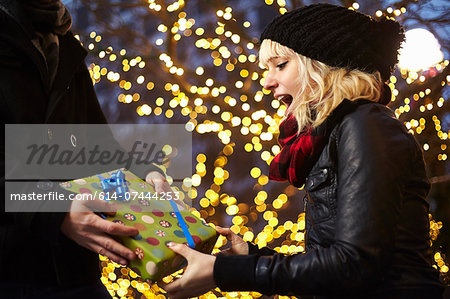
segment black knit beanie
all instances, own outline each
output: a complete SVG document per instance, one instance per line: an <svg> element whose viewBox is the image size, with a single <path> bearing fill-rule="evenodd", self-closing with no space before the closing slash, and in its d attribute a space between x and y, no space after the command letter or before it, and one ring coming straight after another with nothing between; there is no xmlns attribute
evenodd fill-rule
<svg viewBox="0 0 450 299"><path fill-rule="evenodd" d="M377 22L369 16L343 7L327 4L314 4L291 11L277 17L267 26L261 36L260 41L267 39L277 42L289 48L302 55L321 62L333 67L340 67L350 69L356 69L370 73L379 71L383 80L388 80L394 67L398 60L397 56L400 45L404 39L404 32L399 23L386 18Z"/></svg>

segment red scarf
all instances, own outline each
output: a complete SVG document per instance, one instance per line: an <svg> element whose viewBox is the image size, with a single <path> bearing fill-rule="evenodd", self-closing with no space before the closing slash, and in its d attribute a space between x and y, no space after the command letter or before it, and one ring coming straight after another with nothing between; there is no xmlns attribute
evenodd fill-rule
<svg viewBox="0 0 450 299"><path fill-rule="evenodd" d="M280 152L275 156L270 165L269 178L275 181L288 181L293 185L299 188L304 184L306 178L318 159L328 141L331 131L340 120L347 114L356 109L358 105L372 103L371 101L365 100L360 100L354 101L344 100L330 115L322 124L314 128L308 129L297 135L298 127L297 122L294 116L290 116L279 125L279 133L278 141L282 148Z"/></svg>
<svg viewBox="0 0 450 299"><path fill-rule="evenodd" d="M322 131L324 126L320 126L316 128L307 130L297 135L298 127L295 117L291 115L279 125L279 129L280 133L278 139L279 144L282 148L280 152L275 156L270 165L269 178L276 181L284 181L288 180L291 184L297 187L301 187L304 183L307 176L317 160L325 145L325 137Z"/></svg>

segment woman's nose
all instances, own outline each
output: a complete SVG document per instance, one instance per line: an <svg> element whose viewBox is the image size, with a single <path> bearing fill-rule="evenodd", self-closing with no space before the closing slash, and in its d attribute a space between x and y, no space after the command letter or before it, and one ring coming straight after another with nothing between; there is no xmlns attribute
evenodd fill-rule
<svg viewBox="0 0 450 299"><path fill-rule="evenodd" d="M269 90L273 91L274 88L277 87L278 84L276 80L271 72L269 72L266 77L265 79L263 88L267 90Z"/></svg>

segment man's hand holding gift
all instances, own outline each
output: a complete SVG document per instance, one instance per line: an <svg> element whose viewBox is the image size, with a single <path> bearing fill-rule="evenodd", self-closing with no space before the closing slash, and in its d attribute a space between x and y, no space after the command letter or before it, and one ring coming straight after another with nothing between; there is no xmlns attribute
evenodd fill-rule
<svg viewBox="0 0 450 299"><path fill-rule="evenodd" d="M134 227L128 226L106 220L99 216L95 211L102 211L102 213L109 216L113 216L116 212L108 202L98 199L90 200L73 201L70 210L66 215L61 226L61 231L68 237L80 245L90 250L107 257L117 263L124 265L128 264L130 260L136 259L135 253L114 239L113 236L135 236L140 232ZM152 171L146 177L146 182L154 186L156 192L161 193L167 193L173 191L163 175L156 171Z"/></svg>

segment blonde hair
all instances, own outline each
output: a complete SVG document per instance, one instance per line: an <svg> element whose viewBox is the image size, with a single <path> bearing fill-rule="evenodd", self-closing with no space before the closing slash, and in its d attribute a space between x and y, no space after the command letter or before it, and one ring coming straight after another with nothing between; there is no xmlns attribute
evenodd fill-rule
<svg viewBox="0 0 450 299"><path fill-rule="evenodd" d="M298 77L292 79L297 81L299 89L296 95L292 95L293 100L286 112L285 117L292 114L297 120L299 133L309 127L315 127L323 123L333 110L345 99L352 101L359 99L365 99L378 102L380 98L383 83L379 72L372 73L368 73L358 70L348 70L344 68L331 67L323 63L299 54L295 52L291 49L276 42L267 39L262 42L259 53L259 58L260 62L263 66L267 66L270 59L277 57L293 60L297 60L299 66L298 73Z"/></svg>

